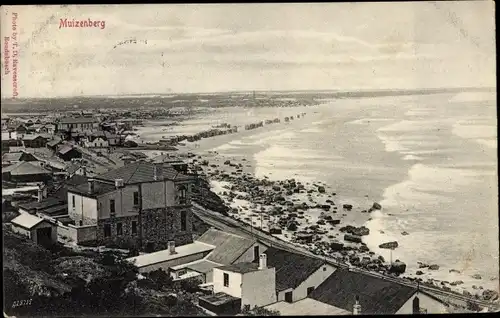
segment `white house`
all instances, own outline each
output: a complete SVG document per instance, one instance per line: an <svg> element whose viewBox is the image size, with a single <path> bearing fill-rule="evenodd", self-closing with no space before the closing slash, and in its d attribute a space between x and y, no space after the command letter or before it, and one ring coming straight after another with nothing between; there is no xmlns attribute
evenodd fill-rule
<svg viewBox="0 0 500 318"><path fill-rule="evenodd" d="M27 213L22 213L11 221L12 230L15 232L26 236L38 244L45 245L51 245L57 243L57 225L50 221Z"/></svg>
<svg viewBox="0 0 500 318"><path fill-rule="evenodd" d="M440 300L427 293L418 290L418 288L400 284L355 271L340 269L335 272L309 295L310 298L347 311L353 311L357 302L356 310L357 314L369 314L373 315L386 314L408 314L431 313L447 313L447 306Z"/></svg>
<svg viewBox="0 0 500 318"><path fill-rule="evenodd" d="M246 306L252 308L256 306L260 307L268 305L276 302L275 281L276 274L275 268L267 266L266 255L261 253L259 263L249 262L238 263L220 267L214 269L213 274L213 295L203 296L199 298L199 304L206 309L217 314L234 314L239 312Z"/></svg>
<svg viewBox="0 0 500 318"><path fill-rule="evenodd" d="M295 302L305 298L316 288L335 272L336 268L320 259L271 247L264 252L267 256L268 265L276 268L276 285L277 301L285 301L289 303Z"/></svg>
<svg viewBox="0 0 500 318"><path fill-rule="evenodd" d="M137 244L143 249L149 252L165 249L168 241L175 241L177 245L192 243L192 218L190 194L193 178L178 172L170 166L145 162L136 162L107 172L89 179L88 183L74 186L68 189L68 213L78 227L94 226L94 239L101 241L127 240Z"/></svg>
<svg viewBox="0 0 500 318"><path fill-rule="evenodd" d="M257 262L260 254L268 248L256 240L243 237L211 228L202 235L196 241L216 247L203 259L188 263L172 267L170 269L171 276L175 279L183 279L195 276L198 276L202 282L207 284L213 282L212 276L214 268L224 265L228 265L245 262Z"/></svg>

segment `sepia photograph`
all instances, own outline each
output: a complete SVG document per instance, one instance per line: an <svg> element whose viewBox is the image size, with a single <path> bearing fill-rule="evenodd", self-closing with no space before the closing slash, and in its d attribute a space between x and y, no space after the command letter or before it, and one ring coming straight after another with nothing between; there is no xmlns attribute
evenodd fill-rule
<svg viewBox="0 0 500 318"><path fill-rule="evenodd" d="M434 1L300 3L54 5L13 5L0 7L1 39L1 142L3 269L3 317L49 317L246 316L452 314L500 311L495 6L494 0L478 1Z"/></svg>

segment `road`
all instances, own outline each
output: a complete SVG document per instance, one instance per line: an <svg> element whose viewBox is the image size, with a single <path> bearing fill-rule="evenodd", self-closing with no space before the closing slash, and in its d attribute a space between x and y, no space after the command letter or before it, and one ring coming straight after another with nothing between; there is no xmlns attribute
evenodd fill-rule
<svg viewBox="0 0 500 318"><path fill-rule="evenodd" d="M417 287L416 283L414 283L398 278L391 277L357 268L353 268L348 265L340 263L330 258L319 256L291 243L286 242L279 239L250 226L231 218L206 209L194 203L192 211L205 222L210 225L226 232L232 233L240 236L257 239L261 242L270 246L277 247L292 252L297 253L316 258L323 259L328 263L338 268L349 269L368 275L380 278L385 280L412 287ZM466 306L468 301L475 303L483 307L488 307L495 311L500 310L500 304L475 299L465 296L426 286L420 285L419 288L447 302L460 306Z"/></svg>

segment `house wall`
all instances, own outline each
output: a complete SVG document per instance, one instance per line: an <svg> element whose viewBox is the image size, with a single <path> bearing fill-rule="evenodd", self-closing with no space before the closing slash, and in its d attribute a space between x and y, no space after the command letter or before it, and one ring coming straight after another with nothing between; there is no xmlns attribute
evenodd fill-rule
<svg viewBox="0 0 500 318"><path fill-rule="evenodd" d="M302 299L307 298L307 290L310 286L316 288L328 278L332 274L336 271L336 268L328 264L324 264L316 271L300 284L297 288L293 289L289 289L278 293L278 301L284 301L286 292L292 291L293 301L294 302Z"/></svg>
<svg viewBox="0 0 500 318"><path fill-rule="evenodd" d="M125 240L135 244L139 244L139 235L140 231L139 226L139 218L136 214L132 216L113 217L99 220L97 225L97 240L100 242L112 241L116 239ZM105 224L109 224L111 229L111 237L104 237L104 228ZM117 235L117 223L122 223L122 235ZM134 221L137 222L137 231L134 235L132 232L132 224Z"/></svg>
<svg viewBox="0 0 500 318"><path fill-rule="evenodd" d="M139 206L134 206L134 192L139 192L139 187L136 185L128 185L124 187L104 194L98 197L98 219L105 219L110 218L110 200L113 199L115 200L115 217L129 216L138 215L139 211Z"/></svg>
<svg viewBox="0 0 500 318"><path fill-rule="evenodd" d="M31 229L31 237L34 242L38 243L37 231L38 229L47 228L51 228L51 241L55 243L56 242L57 242L58 231L57 226L51 224L46 221L43 221Z"/></svg>
<svg viewBox="0 0 500 318"><path fill-rule="evenodd" d="M207 254L208 256L209 251L206 252L198 253L185 256L163 262L141 267L139 268L139 272L144 273L157 270L161 268L162 269L167 272L168 272L169 268L171 267L189 263L204 258Z"/></svg>
<svg viewBox="0 0 500 318"><path fill-rule="evenodd" d="M109 147L109 142L106 140L101 138L97 138L92 141L85 140L84 142L84 146L87 147Z"/></svg>
<svg viewBox="0 0 500 318"><path fill-rule="evenodd" d="M276 302L276 288L275 279L276 275L275 268L267 268L267 269L250 272L243 275L241 304L242 308L246 305L250 305L250 309L256 306L264 306Z"/></svg>
<svg viewBox="0 0 500 318"><path fill-rule="evenodd" d="M13 231L14 232L23 235L28 236L26 237L31 238L31 232L28 230L14 224L12 224L11 227Z"/></svg>
<svg viewBox="0 0 500 318"><path fill-rule="evenodd" d="M162 181L160 182L145 183L141 184L142 201L142 205L143 209L152 209L166 207L175 205L175 187L173 181Z"/></svg>
<svg viewBox="0 0 500 318"><path fill-rule="evenodd" d="M192 243L192 220L193 218L192 213L189 207L180 208L174 207L169 208L163 208L142 210L140 214L140 221L142 241L142 248L145 249L149 242L154 244L154 250L167 249L167 241L175 241L176 245L182 245ZM181 211L185 211L187 219L185 231L181 231Z"/></svg>
<svg viewBox="0 0 500 318"><path fill-rule="evenodd" d="M75 219L75 224L79 225L81 220L83 225L95 225L98 219L97 204L97 200L92 198L85 197L75 193L68 192L68 214L74 221ZM75 199L75 208L72 203L73 197L74 195Z"/></svg>
<svg viewBox="0 0 500 318"><path fill-rule="evenodd" d="M249 262L253 262L254 260L254 248L255 246L259 246L259 254L263 253L268 248L267 246L257 242L250 248L246 251L234 262L233 263ZM259 255L255 256L258 257L255 259L259 259Z"/></svg>
<svg viewBox="0 0 500 318"><path fill-rule="evenodd" d="M242 298L242 275L239 273L235 273L222 270L218 268L214 268L213 273L213 280L214 288L213 286L214 293L223 292L234 297ZM223 274L225 273L229 274L229 287L224 286Z"/></svg>
<svg viewBox="0 0 500 318"><path fill-rule="evenodd" d="M413 298L418 297L420 301L420 308L426 309L429 314L447 313L447 307L442 303L422 293L414 294L395 314L413 314Z"/></svg>

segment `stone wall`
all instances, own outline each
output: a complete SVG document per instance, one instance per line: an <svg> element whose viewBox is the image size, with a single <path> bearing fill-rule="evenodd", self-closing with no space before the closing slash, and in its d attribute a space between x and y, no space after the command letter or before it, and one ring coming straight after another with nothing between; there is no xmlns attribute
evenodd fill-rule
<svg viewBox="0 0 500 318"><path fill-rule="evenodd" d="M171 207L165 208L143 210L141 213L141 224L142 248L146 249L148 244L153 244L152 248L155 250L167 249L168 245L168 241L175 241L177 245L184 245L192 242L192 213L190 207ZM181 211L185 211L187 215L186 230L181 232Z"/></svg>
<svg viewBox="0 0 500 318"><path fill-rule="evenodd" d="M139 239L140 227L139 220L138 216L128 216L126 217L111 217L107 219L101 220L98 221L97 238L99 242L111 241L115 241L116 238L122 238L127 241L136 241ZM105 224L110 224L111 228L111 237L105 237L104 230ZM132 224L133 220L137 222L137 231L134 235L132 232ZM117 223L122 223L122 235L117 235Z"/></svg>

